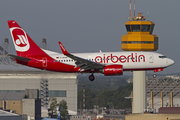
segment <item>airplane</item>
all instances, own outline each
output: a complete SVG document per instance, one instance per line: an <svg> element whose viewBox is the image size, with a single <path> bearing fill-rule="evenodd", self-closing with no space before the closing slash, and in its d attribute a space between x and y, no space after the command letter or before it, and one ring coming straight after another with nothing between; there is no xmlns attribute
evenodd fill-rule
<svg viewBox="0 0 180 120"><path fill-rule="evenodd" d="M161 54L153 52L141 52L136 51L122 52L102 52L102 51L94 53L74 53L72 54L68 52L60 41L59 40L59 45L63 54L39 48L37 45L28 35L17 23L15 20L9 20L8 23L13 42L17 53L17 55L8 55L15 59L17 63L31 67L37 68L39 69L59 72L76 73L90 73L92 74L88 77L90 81L94 81L95 77L94 78L94 73L101 73L105 75L106 76L110 76L123 75L124 70L125 71L139 71L154 70L154 72L158 72L174 64L173 60Z"/></svg>

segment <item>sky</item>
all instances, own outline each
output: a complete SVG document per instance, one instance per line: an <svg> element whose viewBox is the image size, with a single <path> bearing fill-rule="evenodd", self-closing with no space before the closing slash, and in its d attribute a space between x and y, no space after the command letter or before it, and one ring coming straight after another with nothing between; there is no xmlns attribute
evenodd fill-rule
<svg viewBox="0 0 180 120"><path fill-rule="evenodd" d="M42 37L47 39L48 48L53 51L61 52L60 47L59 49L58 41L61 41L68 51L72 53L89 52L99 52L99 50L106 52L122 51L121 46L121 37L125 34L127 34L125 27L125 23L128 21L129 13L129 0L1 0L0 3L0 45L3 46L3 42L5 37L9 38L10 46L10 52L15 54L15 50L12 41L7 23L7 20L15 20L27 33L38 45L41 45ZM136 15L140 13L148 18L148 20L155 22L155 27L153 33L159 37L159 48L156 52L160 53L167 56L175 61L174 65L168 68L164 69L163 73L173 73L180 72L180 57L179 53L180 49L180 37L179 33L180 23L179 25L180 17L179 13L180 11L180 0L136 0ZM133 3L132 5L132 15L133 13Z"/></svg>

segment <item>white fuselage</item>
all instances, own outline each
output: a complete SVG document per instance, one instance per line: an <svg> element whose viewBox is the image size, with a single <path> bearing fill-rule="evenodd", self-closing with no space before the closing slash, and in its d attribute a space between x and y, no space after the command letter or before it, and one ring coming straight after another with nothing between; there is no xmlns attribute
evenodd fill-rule
<svg viewBox="0 0 180 120"><path fill-rule="evenodd" d="M174 61L161 54L153 52L139 52L133 51L131 52L106 52L88 53L74 53L73 55L86 59L92 61L100 63L106 65L119 64L123 65L123 70L149 70L161 68L165 68L175 63L174 62ZM75 66L75 61L68 57L62 54L46 50L42 50L44 51L54 59L55 59L59 62L63 62L62 63Z"/></svg>

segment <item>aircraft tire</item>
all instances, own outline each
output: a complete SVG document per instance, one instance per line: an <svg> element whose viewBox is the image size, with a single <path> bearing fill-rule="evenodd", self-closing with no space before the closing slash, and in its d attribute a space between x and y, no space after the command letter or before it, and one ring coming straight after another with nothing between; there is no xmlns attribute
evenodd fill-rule
<svg viewBox="0 0 180 120"><path fill-rule="evenodd" d="M95 78L94 75L90 75L89 78L90 81L94 81Z"/></svg>

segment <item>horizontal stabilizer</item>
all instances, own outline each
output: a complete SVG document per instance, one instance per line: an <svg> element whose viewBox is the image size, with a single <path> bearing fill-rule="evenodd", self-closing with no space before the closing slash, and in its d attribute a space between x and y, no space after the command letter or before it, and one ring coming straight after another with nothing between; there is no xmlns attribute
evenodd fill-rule
<svg viewBox="0 0 180 120"><path fill-rule="evenodd" d="M10 56L17 60L24 61L24 62L28 62L32 59L27 58L14 55L9 54L8 56Z"/></svg>

